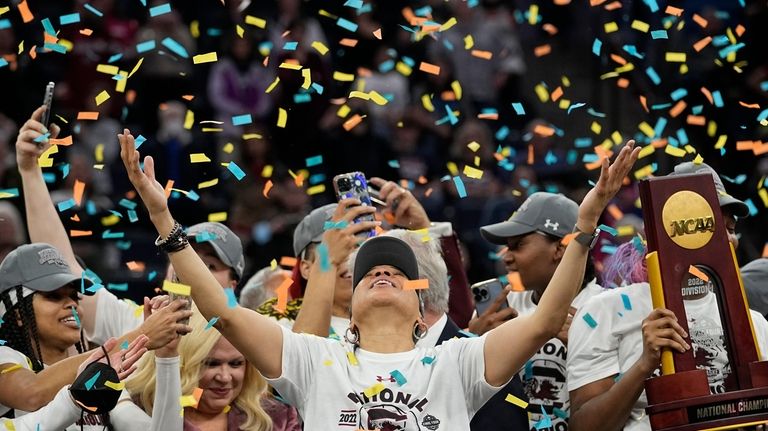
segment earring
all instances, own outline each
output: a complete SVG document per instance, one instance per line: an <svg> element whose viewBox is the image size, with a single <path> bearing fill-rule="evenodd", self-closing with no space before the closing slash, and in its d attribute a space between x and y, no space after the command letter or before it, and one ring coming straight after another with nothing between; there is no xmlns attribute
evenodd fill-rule
<svg viewBox="0 0 768 431"><path fill-rule="evenodd" d="M360 336L357 327L351 326L346 329L344 337L345 341L351 344L356 346L358 345Z"/></svg>
<svg viewBox="0 0 768 431"><path fill-rule="evenodd" d="M414 342L420 340L426 336L428 332L429 327L422 321L418 321L414 324L413 333Z"/></svg>

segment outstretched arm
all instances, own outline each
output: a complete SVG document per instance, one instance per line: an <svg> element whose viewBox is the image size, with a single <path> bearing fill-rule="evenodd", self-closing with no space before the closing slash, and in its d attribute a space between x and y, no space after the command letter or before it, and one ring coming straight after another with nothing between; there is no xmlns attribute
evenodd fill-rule
<svg viewBox="0 0 768 431"><path fill-rule="evenodd" d="M275 378L281 376L282 366L282 331L278 324L266 317L237 305L230 307L226 296L219 284L199 257L190 246L168 255L177 274L182 282L190 286L192 298L202 314L208 319L217 318L216 328L266 377ZM174 222L167 205L167 199L162 186L155 180L153 159L149 157L144 158L144 171L139 164L140 154L135 148L134 138L126 128L124 133L118 135L121 147L121 156L131 182L136 189L148 210L151 220L162 238L166 238L173 228Z"/></svg>
<svg viewBox="0 0 768 431"><path fill-rule="evenodd" d="M548 340L556 336L564 324L572 301L582 283L589 249L576 241L570 241L562 259L539 302L537 309L533 314L511 320L489 332L485 344L485 370L486 380L491 384L498 386L508 381L536 351ZM640 149L634 149L634 141L630 141L622 149L612 165L604 158L599 180L595 186L585 197L580 207L576 226L580 231L590 233L596 229L600 215L621 186L624 178L629 172L637 158Z"/></svg>

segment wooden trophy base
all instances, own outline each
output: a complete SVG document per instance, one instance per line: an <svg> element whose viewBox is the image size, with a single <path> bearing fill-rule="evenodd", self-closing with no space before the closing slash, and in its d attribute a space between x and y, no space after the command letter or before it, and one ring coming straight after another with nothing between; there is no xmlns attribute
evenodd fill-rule
<svg viewBox="0 0 768 431"><path fill-rule="evenodd" d="M754 388L726 392L722 394L710 394L705 370L686 371L648 379L645 384L648 403L647 411L653 430L674 431L722 430L768 422L768 386L764 386L768 381L768 361L749 363L749 372Z"/></svg>

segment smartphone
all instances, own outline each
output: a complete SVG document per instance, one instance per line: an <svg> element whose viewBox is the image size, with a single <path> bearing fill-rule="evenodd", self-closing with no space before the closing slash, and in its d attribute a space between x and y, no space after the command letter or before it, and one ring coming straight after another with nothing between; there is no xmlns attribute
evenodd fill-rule
<svg viewBox="0 0 768 431"><path fill-rule="evenodd" d="M46 87L44 99L44 104L46 108L42 115L41 123L47 128L49 128L49 123L50 119L51 109L55 86L54 82L49 82Z"/></svg>
<svg viewBox="0 0 768 431"><path fill-rule="evenodd" d="M372 206L373 203L369 191L368 185L365 176L362 172L353 172L349 173L336 175L333 179L334 188L339 201L351 198L357 199L365 206ZM354 223L366 221L375 221L374 215L370 214L355 219ZM375 236L375 230L362 231L358 236L366 238Z"/></svg>
<svg viewBox="0 0 768 431"><path fill-rule="evenodd" d="M484 313L499 295L504 294L504 287L499 279L494 278L473 284L470 288L474 297L476 310L478 316ZM507 301L504 301L499 309L502 310L509 307Z"/></svg>
<svg viewBox="0 0 768 431"><path fill-rule="evenodd" d="M185 299L187 302L184 308L186 310L192 310L192 301L190 296L186 295L182 295L177 293L171 292L167 292L169 296L171 302L177 299ZM177 322L185 325L189 325L189 317L177 321ZM181 283L174 274L173 281L174 283ZM184 335L183 333L179 335Z"/></svg>

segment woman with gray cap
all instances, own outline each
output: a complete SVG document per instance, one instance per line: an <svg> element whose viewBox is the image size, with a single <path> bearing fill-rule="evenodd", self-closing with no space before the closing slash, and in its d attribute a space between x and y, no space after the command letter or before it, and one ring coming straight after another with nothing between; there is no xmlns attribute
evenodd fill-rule
<svg viewBox="0 0 768 431"><path fill-rule="evenodd" d="M435 348L415 348L415 341L424 335L425 325L420 315L419 298L414 289L419 288L417 262L411 249L401 240L385 237L370 239L360 247L353 268L353 287L350 328L345 343L303 334L295 334L251 310L229 306L227 299L188 243L182 231L169 212L163 188L155 179L153 160L147 156L142 170L133 138L127 129L119 136L122 157L131 181L143 200L160 235L159 245L168 254L182 282L190 285L193 298L206 318L218 317L215 325L248 360L252 362L285 399L298 408L308 429L336 429L340 427L392 429L468 429L473 414L513 376L533 353L560 330L568 312L568 306L580 284L588 248L592 242L599 216L620 186L639 154L632 141L623 148L612 166L604 159L598 184L587 194L579 210L578 228L552 281L534 314L509 321L482 337L450 340ZM328 270L337 264L329 251Z"/></svg>

